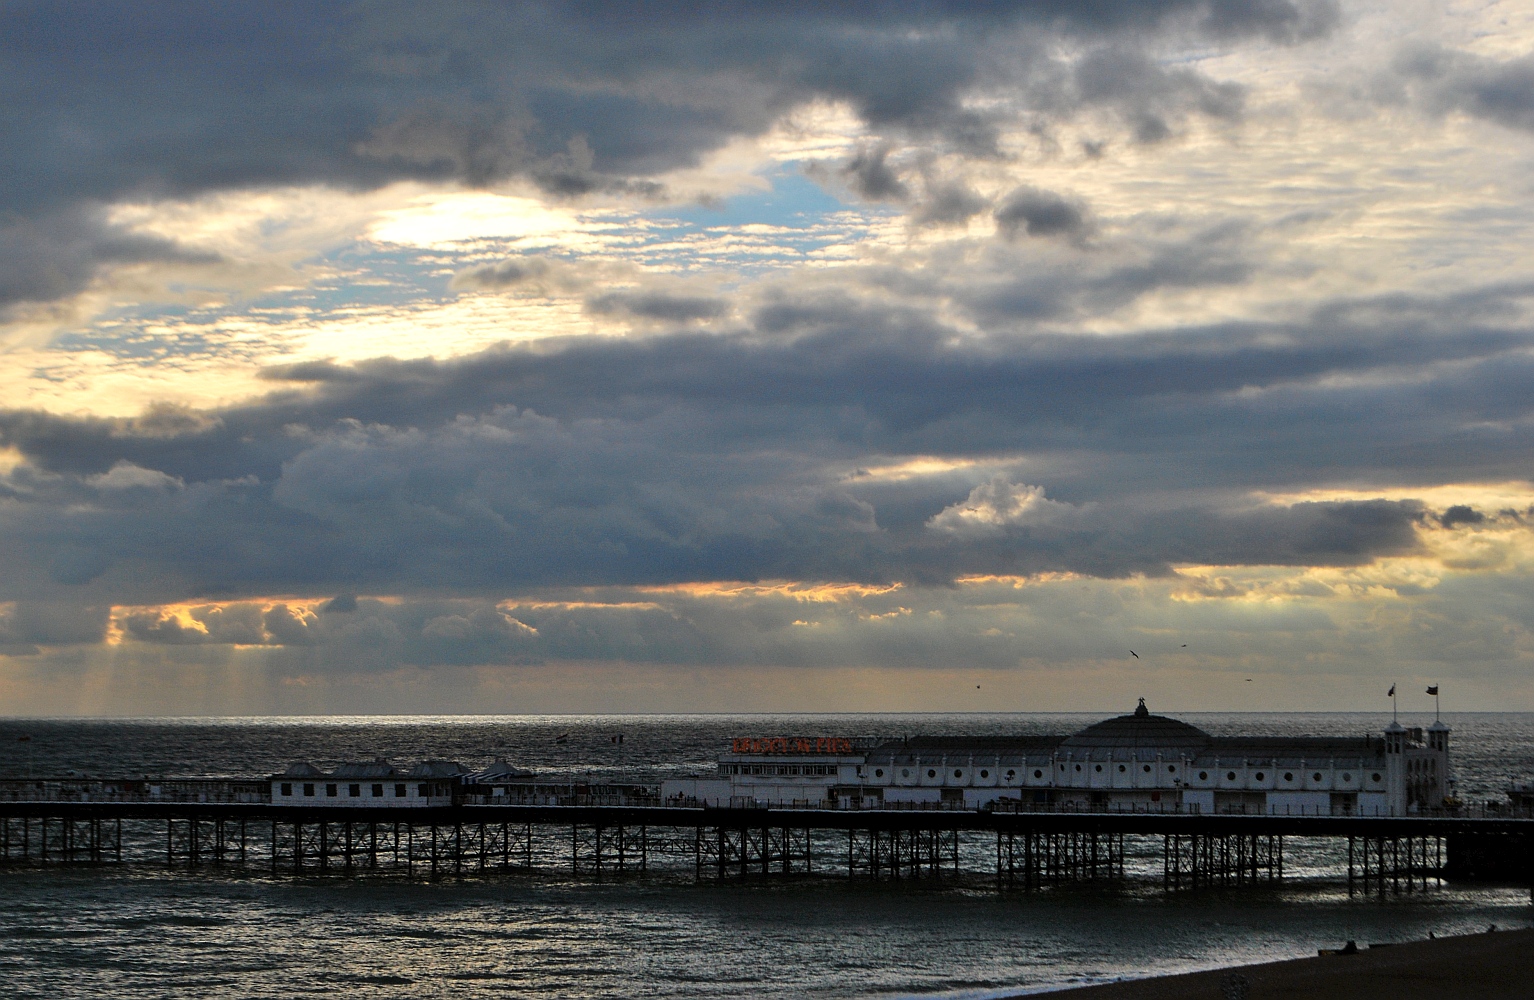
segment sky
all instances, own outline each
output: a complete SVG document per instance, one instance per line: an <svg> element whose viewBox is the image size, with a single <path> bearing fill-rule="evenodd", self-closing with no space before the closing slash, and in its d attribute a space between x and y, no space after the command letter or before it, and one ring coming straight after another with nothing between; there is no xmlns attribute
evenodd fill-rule
<svg viewBox="0 0 1534 1000"><path fill-rule="evenodd" d="M0 603L0 715L1117 710L1355 710L1431 710L1426 685L1441 685L1444 710L1534 710L1534 6L1525 3L1314 0L1055 0L891 3L0 4Z"/></svg>

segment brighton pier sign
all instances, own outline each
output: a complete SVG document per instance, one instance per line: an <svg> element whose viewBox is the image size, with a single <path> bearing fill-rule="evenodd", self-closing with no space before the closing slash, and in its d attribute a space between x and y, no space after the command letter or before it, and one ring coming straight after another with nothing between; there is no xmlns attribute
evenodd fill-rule
<svg viewBox="0 0 1534 1000"><path fill-rule="evenodd" d="M738 737L732 739L731 753L742 754L851 754L854 750L851 739L839 737L770 737L764 738Z"/></svg>

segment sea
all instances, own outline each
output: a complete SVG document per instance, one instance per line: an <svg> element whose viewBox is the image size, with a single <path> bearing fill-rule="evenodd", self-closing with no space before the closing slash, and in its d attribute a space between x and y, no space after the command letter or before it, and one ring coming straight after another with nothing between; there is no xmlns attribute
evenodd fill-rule
<svg viewBox="0 0 1534 1000"><path fill-rule="evenodd" d="M1429 882L1407 894L1349 894L1326 844L1286 843L1285 879L1253 886L1165 891L1147 846L1124 881L1060 885L1036 891L1000 890L985 877L875 881L823 875L732 881L698 880L690 864L615 875L574 875L567 864L434 879L400 874L276 876L261 866L169 870L161 863L0 866L0 994L8 997L539 998L998 998L1131 978L1303 956L1353 940L1360 946L1534 925L1529 887ZM498 758L541 772L617 780L706 772L732 737L792 735L875 737L947 734L1069 734L1103 714L952 714L355 717L130 719L0 719L0 776L265 776L302 759L321 765L383 756L400 765L430 757L479 766ZM1500 800L1509 781L1534 778L1534 713L1446 714L1461 799ZM1217 735L1359 735L1378 732L1389 718L1376 714L1186 714L1178 716ZM965 867L983 873L995 848L979 838L965 844ZM1432 717L1401 716L1407 726L1431 723Z"/></svg>

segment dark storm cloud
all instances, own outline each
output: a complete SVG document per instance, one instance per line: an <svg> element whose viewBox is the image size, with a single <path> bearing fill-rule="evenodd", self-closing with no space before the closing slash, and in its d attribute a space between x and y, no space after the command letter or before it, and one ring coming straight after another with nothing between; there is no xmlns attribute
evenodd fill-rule
<svg viewBox="0 0 1534 1000"><path fill-rule="evenodd" d="M20 302L55 300L79 291L88 285L101 268L113 265L148 263L210 264L219 261L217 256L203 252L188 251L169 240L131 233L107 220L104 209L81 206L35 219L21 216L0 219L0 310Z"/></svg>
<svg viewBox="0 0 1534 1000"><path fill-rule="evenodd" d="M1486 519L1485 515L1471 507L1464 505L1452 505L1441 514L1438 519L1441 526L1445 528L1451 528L1459 525L1484 523Z"/></svg>
<svg viewBox="0 0 1534 1000"><path fill-rule="evenodd" d="M88 643L101 641L106 631L108 608L64 602L37 602L19 601L9 607L0 607L0 651L17 652L18 648L38 644Z"/></svg>
<svg viewBox="0 0 1534 1000"><path fill-rule="evenodd" d="M724 300L716 297L670 294L659 292L608 292L587 298L585 304L586 310L599 315L625 315L637 318L675 323L712 319L725 315L729 310L729 304Z"/></svg>
<svg viewBox="0 0 1534 1000"><path fill-rule="evenodd" d="M1533 374L1526 331L1474 324L1476 316L1501 316L1527 293L1513 288L1456 297L1334 304L1307 325L1237 326L1113 337L999 336L976 342L960 338L922 313L822 299L795 305L787 297L768 331L578 341L499 350L451 362L381 360L355 366L306 366L287 375L302 380L264 400L207 414L162 409L137 420L74 418L23 411L0 414L0 440L27 458L5 480L0 502L1 597L125 604L272 593L508 593L560 586L783 578L941 583L961 574L1070 571L1115 576L1164 572L1174 563L1350 565L1410 549L1429 516L1412 502L1250 506L1248 491L1285 492L1341 484L1503 481L1527 475ZM897 481L853 473L913 455L988 460L1013 486L988 487L1022 504L1032 483L1048 498L1006 514L1003 501L977 496L972 473L959 472ZM259 624L298 642L316 620L279 614ZM965 503L1001 503L999 522L987 526L966 516ZM154 620L136 625L146 636L185 627Z"/></svg>
<svg viewBox="0 0 1534 1000"><path fill-rule="evenodd" d="M986 199L959 181L929 183L927 187L925 197L913 214L913 221L920 225L960 225L989 207Z"/></svg>
<svg viewBox="0 0 1534 1000"><path fill-rule="evenodd" d="M1218 120L1233 121L1241 117L1246 93L1240 85L1216 82L1188 69L1166 70L1138 51L1112 47L1091 52L1074 66L1068 95L1076 101L1089 106L1105 106L1117 110L1131 127L1135 139L1148 144L1169 139L1178 121L1193 111Z"/></svg>
<svg viewBox="0 0 1534 1000"><path fill-rule="evenodd" d="M1426 105L1436 112L1457 111L1492 121L1511 128L1534 131L1534 57L1527 56L1502 62L1436 46L1421 46L1404 51L1396 60L1395 68L1402 77L1419 90Z"/></svg>
<svg viewBox="0 0 1534 1000"><path fill-rule="evenodd" d="M1081 206L1055 193L1030 187L1022 187L1011 192L995 210L994 215L999 230L1009 238L1025 233L1030 236L1079 235L1087 228L1086 214Z"/></svg>
<svg viewBox="0 0 1534 1000"><path fill-rule="evenodd" d="M889 164L888 159L891 150L888 144L863 148L851 158L843 169L842 174L856 193L864 198L872 200L905 199L909 194L909 190Z"/></svg>
<svg viewBox="0 0 1534 1000"><path fill-rule="evenodd" d="M1232 287L1244 283L1255 269L1251 259L1257 251L1249 227L1239 221L1187 227L1170 233L1147 233L1121 252L1060 258L1042 263L1025 248L992 247L986 267L971 267L955 304L989 329L1005 329L1038 320L1082 319L1109 314L1163 289ZM1087 249L1093 226L1083 209L1052 194L1025 189L1006 200L996 214L1001 235L1016 238L1020 231L1033 236L1064 236L1075 249Z"/></svg>
<svg viewBox="0 0 1534 1000"><path fill-rule="evenodd" d="M78 290L97 264L173 252L164 246L127 242L89 208L127 199L187 196L241 187L317 183L362 189L402 178L486 183L514 175L530 176L555 195L615 191L646 197L661 196L654 174L691 163L738 135L761 134L782 112L816 97L848 102L875 132L939 138L960 151L993 156L999 113L1067 114L1086 104L1118 109L1142 138L1156 138L1188 112L1230 117L1239 111L1239 93L1186 70L1158 70L1133 45L1183 34L1299 41L1328 24L1330 4L1209 0L1092 3L627 5L594 3L460 4L10 4L0 11L0 132L0 208L9 218L0 240L0 263L11 261L0 299L51 299ZM1015 83L1056 59L1042 40L1065 36L1090 50L1079 66L1043 73L1071 80L1039 89L1032 108L978 112L965 106L966 94ZM894 197L901 188L874 147L851 177L871 198Z"/></svg>

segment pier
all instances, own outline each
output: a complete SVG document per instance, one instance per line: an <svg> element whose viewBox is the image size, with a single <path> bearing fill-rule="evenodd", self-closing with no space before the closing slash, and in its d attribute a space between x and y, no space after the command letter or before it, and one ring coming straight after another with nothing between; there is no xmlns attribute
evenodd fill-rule
<svg viewBox="0 0 1534 1000"><path fill-rule="evenodd" d="M0 800L0 864L158 864L186 870L239 866L287 875L401 873L428 878L540 867L591 876L663 870L688 873L697 880L807 876L877 879L953 878L992 882L999 888L1030 890L1068 882L1158 878L1168 891L1281 881L1285 876L1285 838L1325 842L1337 877L1354 892L1416 892L1445 879L1475 879L1534 885L1534 819L1490 816L1348 817L1131 812L793 808L718 808L681 806L458 804L410 809L323 806L299 809L252 801L227 801L240 795L234 782L182 783L180 801L149 801L141 794L92 801Z"/></svg>

